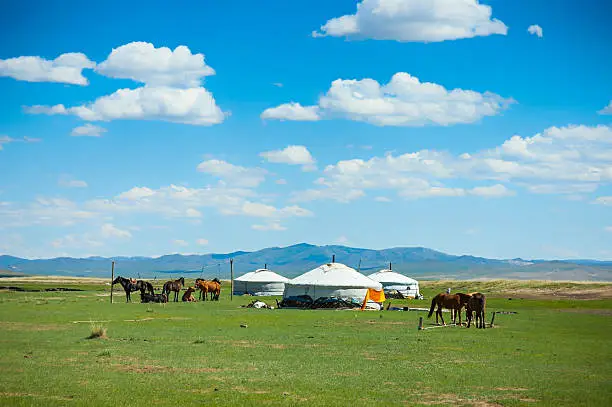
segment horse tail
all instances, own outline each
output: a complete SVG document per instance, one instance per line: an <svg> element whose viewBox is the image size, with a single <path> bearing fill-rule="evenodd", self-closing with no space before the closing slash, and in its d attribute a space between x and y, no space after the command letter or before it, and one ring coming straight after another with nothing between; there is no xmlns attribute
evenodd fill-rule
<svg viewBox="0 0 612 407"><path fill-rule="evenodd" d="M147 290L149 291L151 295L154 295L154 290L153 285L149 282L145 282Z"/></svg>
<svg viewBox="0 0 612 407"><path fill-rule="evenodd" d="M426 317L430 318L433 314L436 304L436 299L435 296L432 300L431 305L428 316Z"/></svg>

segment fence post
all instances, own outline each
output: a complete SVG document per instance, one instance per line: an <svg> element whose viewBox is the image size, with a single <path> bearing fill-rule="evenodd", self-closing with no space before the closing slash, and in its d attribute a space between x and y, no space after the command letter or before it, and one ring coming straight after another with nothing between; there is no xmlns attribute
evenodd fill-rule
<svg viewBox="0 0 612 407"><path fill-rule="evenodd" d="M113 302L113 290L114 272L114 267L115 263L116 262L112 261L111 276L111 284L110 301L111 305Z"/></svg>
<svg viewBox="0 0 612 407"><path fill-rule="evenodd" d="M233 282L234 278L233 267L233 259L230 259L230 272L231 276L230 289L230 301L233 301Z"/></svg>
<svg viewBox="0 0 612 407"><path fill-rule="evenodd" d="M490 327L494 327L494 321L496 313L497 312L492 312L492 316L491 320Z"/></svg>
<svg viewBox="0 0 612 407"><path fill-rule="evenodd" d="M422 330L423 328L423 317L419 317L419 321L418 330Z"/></svg>

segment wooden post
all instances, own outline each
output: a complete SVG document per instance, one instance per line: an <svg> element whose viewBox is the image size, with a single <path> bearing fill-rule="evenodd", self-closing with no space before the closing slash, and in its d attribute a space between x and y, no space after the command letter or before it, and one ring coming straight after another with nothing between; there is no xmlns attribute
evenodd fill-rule
<svg viewBox="0 0 612 407"><path fill-rule="evenodd" d="M233 301L233 283L234 279L233 266L233 259L230 259L230 272L231 276L230 291L230 301Z"/></svg>
<svg viewBox="0 0 612 407"><path fill-rule="evenodd" d="M113 290L114 272L114 267L115 263L116 262L112 261L111 276L111 284L110 301L111 305L113 302Z"/></svg>
<svg viewBox="0 0 612 407"><path fill-rule="evenodd" d="M423 328L423 317L419 317L419 321L418 330L422 330Z"/></svg>
<svg viewBox="0 0 612 407"><path fill-rule="evenodd" d="M490 327L493 327L494 325L494 321L496 313L497 312L492 312L492 316L491 320Z"/></svg>
<svg viewBox="0 0 612 407"><path fill-rule="evenodd" d="M335 263L335 254L333 254L332 257L332 263Z"/></svg>

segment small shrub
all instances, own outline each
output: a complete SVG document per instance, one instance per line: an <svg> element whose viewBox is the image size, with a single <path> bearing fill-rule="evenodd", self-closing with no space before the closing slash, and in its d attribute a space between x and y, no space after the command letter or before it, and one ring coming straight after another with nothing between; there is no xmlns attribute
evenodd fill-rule
<svg viewBox="0 0 612 407"><path fill-rule="evenodd" d="M198 339L194 341L194 344L201 344L205 343L205 340L203 338L199 337L198 338Z"/></svg>
<svg viewBox="0 0 612 407"><path fill-rule="evenodd" d="M109 350L105 350L101 352L96 356L101 357L110 357L111 355L111 351Z"/></svg>
<svg viewBox="0 0 612 407"><path fill-rule="evenodd" d="M97 338L102 339L106 339L107 337L107 328L97 324L92 324L91 327L91 332L87 339L95 339Z"/></svg>

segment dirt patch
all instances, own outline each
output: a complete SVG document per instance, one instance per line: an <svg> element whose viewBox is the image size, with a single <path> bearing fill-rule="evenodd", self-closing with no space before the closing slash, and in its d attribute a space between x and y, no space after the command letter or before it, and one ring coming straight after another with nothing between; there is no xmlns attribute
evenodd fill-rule
<svg viewBox="0 0 612 407"><path fill-rule="evenodd" d="M483 400L462 398L454 394L428 394L421 395L417 403L423 405L452 405L465 406L488 407L502 407L502 405L497 403ZM415 401L411 401L409 404L413 405Z"/></svg>
<svg viewBox="0 0 612 407"><path fill-rule="evenodd" d="M240 393L247 394L265 394L269 393L269 391L261 390L256 390L250 389L240 386L239 386L232 387L232 391L233 390Z"/></svg>
<svg viewBox="0 0 612 407"><path fill-rule="evenodd" d="M66 401L71 400L75 397L71 396L58 396L38 394L30 393L8 392L0 392L0 397L28 397L48 399L55 400Z"/></svg>
<svg viewBox="0 0 612 407"><path fill-rule="evenodd" d="M494 389L500 391L517 391L521 392L523 391L527 391L530 389L525 388L521 388L503 387L498 387Z"/></svg>
<svg viewBox="0 0 612 407"><path fill-rule="evenodd" d="M564 300L570 299L577 300L587 300L612 299L612 286L604 286L597 288L582 289L576 288L562 288L558 289L538 288L528 289L530 288L525 288L514 290L507 292L503 292L495 296L501 296L511 298L517 298L543 300L555 300L553 299Z"/></svg>
<svg viewBox="0 0 612 407"><path fill-rule="evenodd" d="M29 323L0 321L0 330L21 331L41 331L62 330L68 328L65 325L51 324Z"/></svg>

